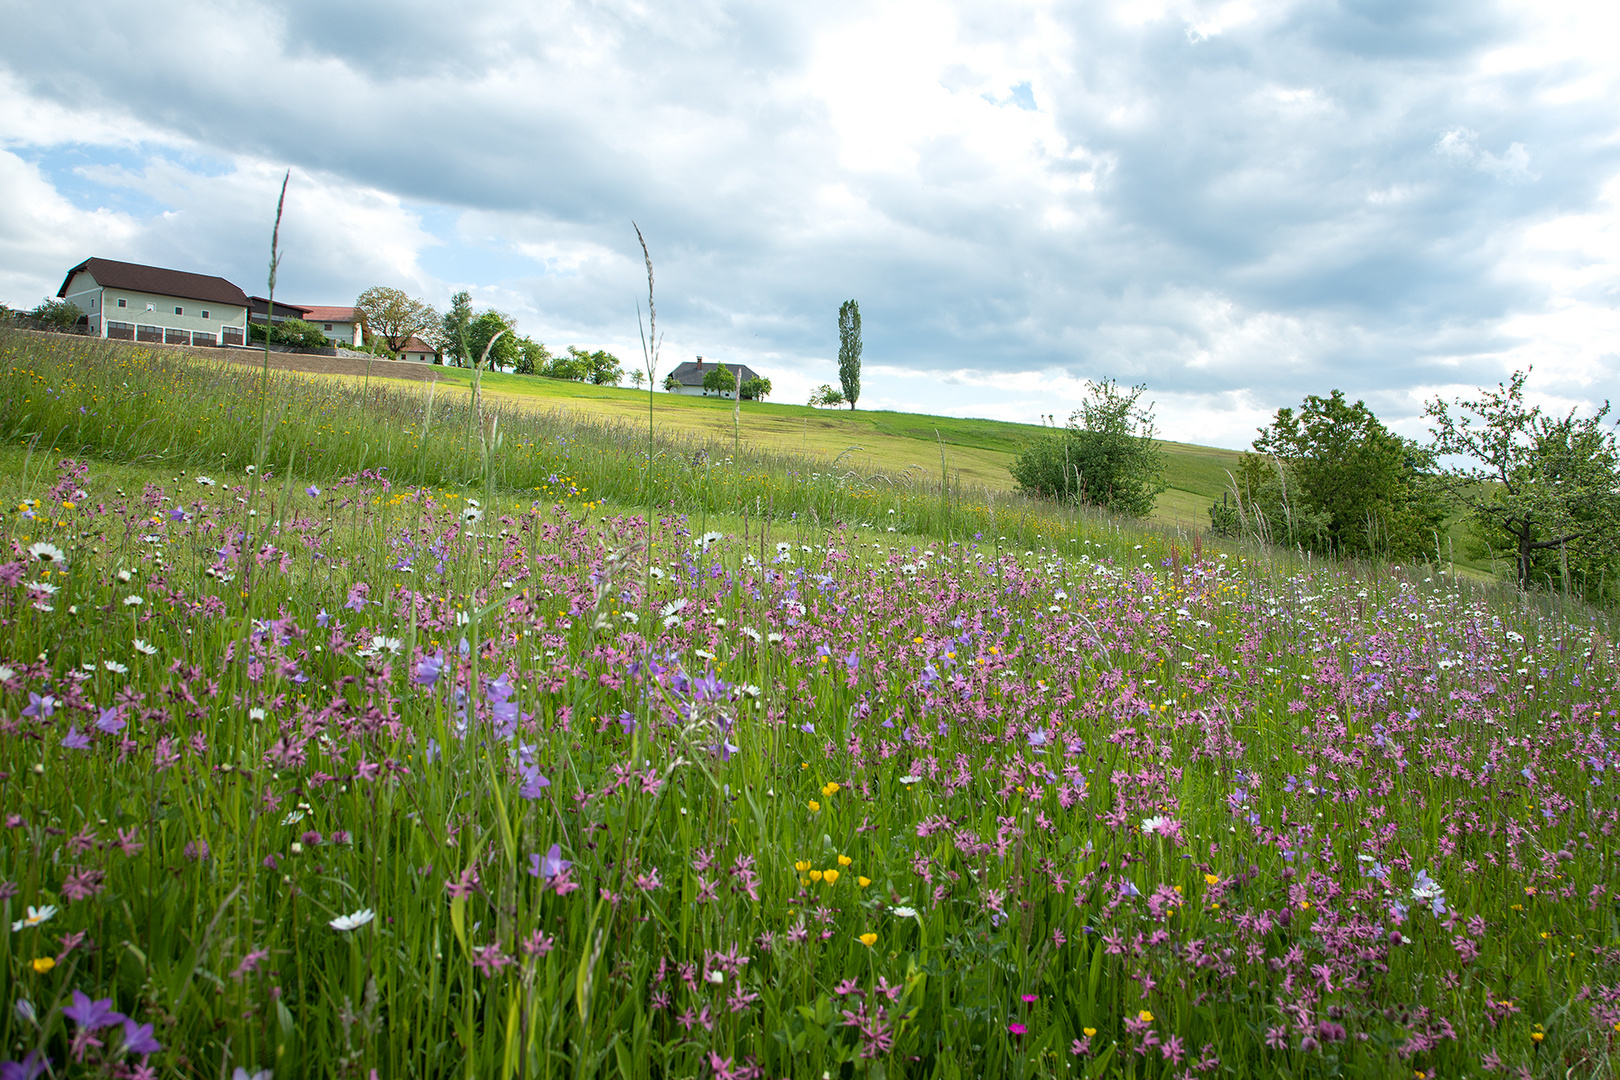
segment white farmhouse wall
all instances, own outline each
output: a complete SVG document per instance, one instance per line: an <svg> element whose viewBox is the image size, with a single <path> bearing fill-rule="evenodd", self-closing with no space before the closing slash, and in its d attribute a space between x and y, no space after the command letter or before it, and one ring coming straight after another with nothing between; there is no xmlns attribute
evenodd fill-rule
<svg viewBox="0 0 1620 1080"><path fill-rule="evenodd" d="M238 327L246 337L247 308L242 306L101 287L88 271L81 271L70 281L65 298L71 300L90 316L93 334L104 337L107 320L141 326L152 326L218 335L224 326Z"/></svg>

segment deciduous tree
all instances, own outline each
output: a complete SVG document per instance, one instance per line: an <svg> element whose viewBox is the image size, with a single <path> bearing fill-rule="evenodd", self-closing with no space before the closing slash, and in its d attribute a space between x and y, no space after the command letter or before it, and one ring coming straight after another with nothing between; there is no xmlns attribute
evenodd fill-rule
<svg viewBox="0 0 1620 1080"><path fill-rule="evenodd" d="M1236 475L1234 498L1210 509L1218 531L1245 531L1259 538L1325 553L1413 558L1432 552L1445 517L1445 504L1431 474L1432 458L1423 448L1387 429L1361 400L1350 404L1341 390L1333 390L1328 397L1308 395L1299 409L1281 408L1253 442L1253 452L1244 455Z"/></svg>
<svg viewBox="0 0 1620 1080"><path fill-rule="evenodd" d="M366 333L383 339L391 353L398 353L411 337L429 332L438 322L438 316L433 307L420 300L414 299L398 289L376 286L366 290L357 298L355 306L360 315Z"/></svg>
<svg viewBox="0 0 1620 1080"><path fill-rule="evenodd" d="M1574 409L1564 416L1549 415L1523 401L1527 372L1515 372L1508 383L1449 405L1438 398L1427 405L1435 454L1465 459L1442 473L1448 487L1468 508L1474 526L1495 551L1507 547L1521 589L1545 582L1598 599L1615 595L1620 561L1620 454L1613 429L1604 423L1610 407L1607 400L1590 416L1578 418Z"/></svg>

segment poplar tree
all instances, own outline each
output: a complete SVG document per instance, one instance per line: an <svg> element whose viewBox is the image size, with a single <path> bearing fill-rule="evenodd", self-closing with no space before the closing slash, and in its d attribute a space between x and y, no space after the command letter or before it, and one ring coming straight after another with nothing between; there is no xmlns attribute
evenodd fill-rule
<svg viewBox="0 0 1620 1080"><path fill-rule="evenodd" d="M839 375L842 387L843 398L853 411L860 392L861 352L861 320L857 302L852 299L842 304L839 314L840 347L839 352Z"/></svg>

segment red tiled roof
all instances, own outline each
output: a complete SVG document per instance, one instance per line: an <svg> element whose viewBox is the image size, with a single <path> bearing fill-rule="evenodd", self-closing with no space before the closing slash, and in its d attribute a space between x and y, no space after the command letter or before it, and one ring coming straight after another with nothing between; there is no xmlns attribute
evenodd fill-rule
<svg viewBox="0 0 1620 1080"><path fill-rule="evenodd" d="M431 346L423 342L417 337L413 336L404 343L399 351L404 352L422 352L432 354L436 354L437 350Z"/></svg>
<svg viewBox="0 0 1620 1080"><path fill-rule="evenodd" d="M312 323L329 322L347 322L351 323L360 321L357 316L356 310L353 306L344 307L312 306L306 308L305 320Z"/></svg>
<svg viewBox="0 0 1620 1080"><path fill-rule="evenodd" d="M242 290L223 278L98 258L91 258L69 270L57 295L64 298L74 275L86 270L100 286L166 296L248 307L248 298Z"/></svg>

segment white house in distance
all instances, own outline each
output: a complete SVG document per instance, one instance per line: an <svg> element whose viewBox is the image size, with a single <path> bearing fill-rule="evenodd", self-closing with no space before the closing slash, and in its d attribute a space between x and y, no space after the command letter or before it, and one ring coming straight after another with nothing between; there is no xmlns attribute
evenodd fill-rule
<svg viewBox="0 0 1620 1080"><path fill-rule="evenodd" d="M438 355L437 351L431 346L423 342L418 338L412 335L403 345L400 351L400 359L403 361L430 364L434 363Z"/></svg>
<svg viewBox="0 0 1620 1080"><path fill-rule="evenodd" d="M664 379L664 389L670 393L697 396L709 396L714 391L706 391L703 386L704 378L722 364L735 377L739 371L742 384L759 376L749 366L711 361L707 362L699 355L694 361L682 362ZM718 392L718 396L729 399L735 397L735 382L727 384L726 388Z"/></svg>
<svg viewBox="0 0 1620 1080"><path fill-rule="evenodd" d="M57 297L72 301L86 315L91 336L156 343L205 346L245 344L249 300L242 290L223 278L92 257L68 271Z"/></svg>

